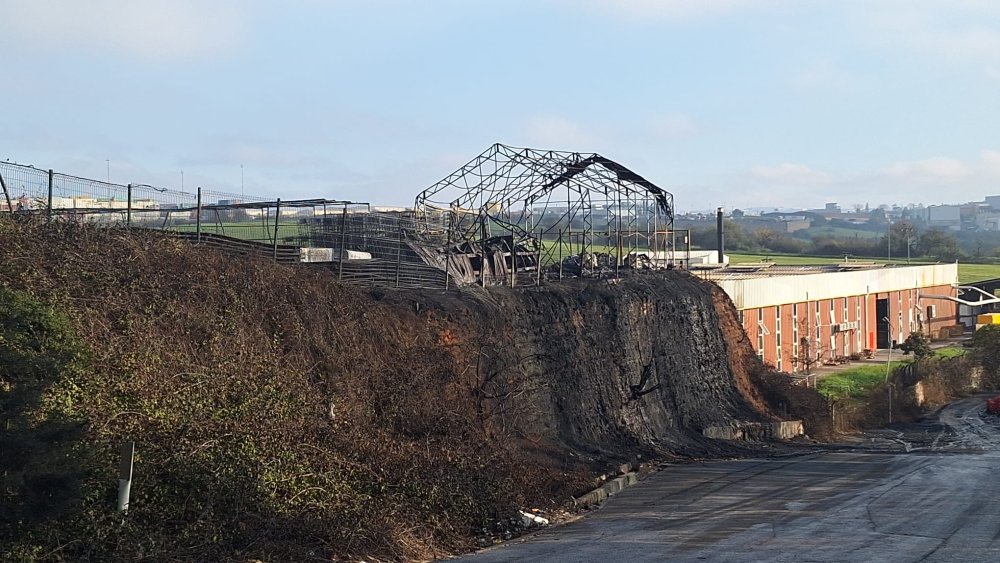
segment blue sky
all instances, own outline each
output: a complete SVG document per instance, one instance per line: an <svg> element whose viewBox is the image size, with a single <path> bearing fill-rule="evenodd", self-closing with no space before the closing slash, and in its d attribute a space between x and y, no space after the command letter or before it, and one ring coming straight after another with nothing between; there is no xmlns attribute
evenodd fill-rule
<svg viewBox="0 0 1000 563"><path fill-rule="evenodd" d="M85 176L111 179L179 187L183 169L186 186L239 192L243 165L246 193L277 197L325 197L407 205L415 194L495 143L599 153L623 163L674 194L679 211L727 207L805 206L966 201L1000 193L1000 2L985 0L697 0L384 1L380 0L201 1L193 0L0 0L0 59L5 73L0 98L6 111L0 122L0 158Z"/></svg>

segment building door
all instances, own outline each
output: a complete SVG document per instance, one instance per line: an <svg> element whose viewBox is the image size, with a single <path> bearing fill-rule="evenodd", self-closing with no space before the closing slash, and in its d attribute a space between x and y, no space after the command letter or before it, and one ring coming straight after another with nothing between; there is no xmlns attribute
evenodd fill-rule
<svg viewBox="0 0 1000 563"><path fill-rule="evenodd" d="M876 299L876 323L877 329L876 333L877 345L878 349L886 349L890 347L891 333L890 334L889 307L888 299Z"/></svg>

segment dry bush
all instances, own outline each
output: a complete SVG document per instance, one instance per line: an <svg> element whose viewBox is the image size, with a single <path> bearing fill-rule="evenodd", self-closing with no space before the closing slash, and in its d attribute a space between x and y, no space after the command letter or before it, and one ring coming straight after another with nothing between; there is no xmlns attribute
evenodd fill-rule
<svg viewBox="0 0 1000 563"><path fill-rule="evenodd" d="M400 304L376 292L334 284L328 272L226 257L153 232L108 231L64 223L0 221L0 285L27 302L54 309L67 319L66 336L84 344L86 369L55 369L37 392L45 400L20 413L5 407L5 416L54 417L56 412L79 422L82 437L65 447L78 449L77 491L55 516L32 528L8 528L0 538L7 558L69 560L163 560L328 559L332 556L414 560L462 550L510 533L519 506L553 506L589 483L580 468L542 466L531 472L496 416L486 416L475 390L484 386L463 354L458 358L439 340L452 321L433 311L401 312ZM131 508L124 522L113 514L118 443L134 439L137 451Z"/></svg>

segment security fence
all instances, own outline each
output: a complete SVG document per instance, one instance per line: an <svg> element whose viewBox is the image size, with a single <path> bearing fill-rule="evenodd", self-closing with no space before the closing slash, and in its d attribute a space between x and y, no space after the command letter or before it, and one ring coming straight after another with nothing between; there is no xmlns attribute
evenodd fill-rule
<svg viewBox="0 0 1000 563"><path fill-rule="evenodd" d="M528 286L581 277L615 278L636 273L687 266L690 255L677 249L686 246L687 234L670 230L607 229L602 233L568 224L563 228L538 226L529 232L494 217L484 216L474 238L457 226L456 210L446 210L435 215L406 208L375 208L366 203L327 199L276 200L199 188L194 193L142 184L116 184L0 161L0 213L33 215L117 228L142 228L169 231L172 235L233 254L260 256L287 263L301 263L331 269L339 280L351 284L401 288L447 289L454 286L489 285Z"/></svg>

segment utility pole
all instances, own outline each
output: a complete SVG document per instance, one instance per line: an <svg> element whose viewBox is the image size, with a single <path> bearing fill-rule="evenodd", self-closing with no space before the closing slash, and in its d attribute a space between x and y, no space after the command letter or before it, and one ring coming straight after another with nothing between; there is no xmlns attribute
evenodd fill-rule
<svg viewBox="0 0 1000 563"><path fill-rule="evenodd" d="M891 219L888 219L887 238L887 262L891 263L891 227L892 223Z"/></svg>
<svg viewBox="0 0 1000 563"><path fill-rule="evenodd" d="M887 324L889 335L889 344L887 356L886 366L885 383L888 401L888 422L892 423L892 414L891 410L892 406L892 388L889 382L889 378L891 363L891 355L893 344L892 337L893 331L891 322L888 317L883 317Z"/></svg>

